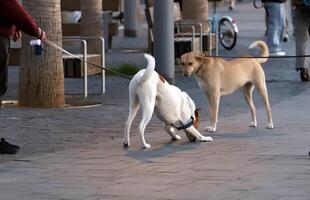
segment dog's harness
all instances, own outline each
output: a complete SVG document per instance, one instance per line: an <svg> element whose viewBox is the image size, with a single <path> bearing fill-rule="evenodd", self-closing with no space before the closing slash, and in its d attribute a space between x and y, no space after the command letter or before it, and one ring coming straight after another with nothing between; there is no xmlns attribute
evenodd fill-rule
<svg viewBox="0 0 310 200"><path fill-rule="evenodd" d="M176 126L172 123L169 124L178 130L181 130L186 129L193 125L194 123L194 118L195 117L191 116L190 121L186 124L179 127Z"/></svg>
<svg viewBox="0 0 310 200"><path fill-rule="evenodd" d="M179 127L176 126L172 123L169 124L178 130L181 130L186 129L193 125L194 123L194 118L192 115L188 123ZM192 108L189 97L187 96L186 96L189 103L190 108L192 109Z"/></svg>

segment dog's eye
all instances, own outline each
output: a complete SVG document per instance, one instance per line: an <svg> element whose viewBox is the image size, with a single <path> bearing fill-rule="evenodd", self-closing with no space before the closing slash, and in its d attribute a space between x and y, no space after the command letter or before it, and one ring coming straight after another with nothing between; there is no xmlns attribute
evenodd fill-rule
<svg viewBox="0 0 310 200"><path fill-rule="evenodd" d="M193 65L193 63L191 62L189 62L189 65Z"/></svg>
<svg viewBox="0 0 310 200"><path fill-rule="evenodd" d="M181 62L180 65L184 66L186 64L183 62Z"/></svg>

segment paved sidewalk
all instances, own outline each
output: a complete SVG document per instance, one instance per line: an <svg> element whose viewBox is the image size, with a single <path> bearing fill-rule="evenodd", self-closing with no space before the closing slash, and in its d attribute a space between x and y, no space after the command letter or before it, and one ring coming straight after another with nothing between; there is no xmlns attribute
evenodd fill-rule
<svg viewBox="0 0 310 200"><path fill-rule="evenodd" d="M123 133L123 127L128 111L128 81L117 77L107 77L107 94L103 96L90 95L90 100L103 102L102 106L79 109L52 109L6 108L0 111L0 135L21 146L21 151L15 156L0 155L0 200L93 200L97 199L134 200L138 199L145 200L200 200L204 199L217 200L310 200L310 158L308 154L310 147L310 125L309 121L310 105L310 83L301 83L297 74L294 70L294 59L269 60L264 66L273 114L275 129L271 130L264 129L267 119L260 97L254 93L258 117L258 128L249 128L250 115L242 94L238 92L222 99L217 133L212 135L215 141L208 143L191 143L187 141L185 135L181 132L182 141L170 142L169 137L160 127L160 122L154 117L146 129L146 141L152 145L152 150L141 150L137 133L138 120L133 124L131 142L133 146L129 149L123 149L121 140ZM226 7L219 10L222 15L231 14L237 17L240 32L236 48L231 51L220 50L220 54L236 55L260 53L256 51L248 51L247 46L256 39L263 39L264 26L263 19L264 10L254 10L250 1L237 4L237 11L229 13ZM194 78L185 78L180 74L176 74L176 85L188 92L198 106L203 107L201 133L208 122L207 104ZM142 53L132 54L119 51L123 47L143 47L143 43L137 39L126 40L126 44L122 43L123 39L119 36L115 42L117 49L107 55L108 62L115 63L130 61L143 66ZM16 98L18 82L18 67L10 67L10 88L6 99ZM66 79L66 93L80 92L82 87L81 79ZM90 92L96 92L99 84L99 77L90 77ZM293 39L283 47L289 55L294 55L294 43ZM140 37L144 38L145 31Z"/></svg>
<svg viewBox="0 0 310 200"><path fill-rule="evenodd" d="M6 200L21 199L25 200L42 199L148 199L253 199L309 200L310 196L310 160L308 155L310 136L309 130L310 126L307 119L310 108L307 106L310 90L292 99L279 104L273 107L276 128L272 130L264 129L265 115L265 110L258 110L259 127L254 129L248 127L249 117L248 113L238 115L220 120L219 129L214 136L215 141L210 143L189 143L184 139L178 142L169 142L169 137L157 128L147 128L147 140L152 146L152 150L146 151L140 151L138 137L133 137L132 146L129 150L124 150L121 146L121 139L105 142L100 142L87 148L77 148L23 159L1 164L0 168L1 176L0 183L1 199Z"/></svg>

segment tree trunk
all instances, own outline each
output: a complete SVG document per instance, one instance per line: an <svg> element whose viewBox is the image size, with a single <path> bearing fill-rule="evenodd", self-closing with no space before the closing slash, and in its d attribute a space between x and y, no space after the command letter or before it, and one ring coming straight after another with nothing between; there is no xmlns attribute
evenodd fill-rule
<svg viewBox="0 0 310 200"><path fill-rule="evenodd" d="M64 106L65 102L64 91L64 79L63 70L62 53L54 48L47 45L45 45L43 54L39 56L35 55L34 49L35 48L29 45L30 40L35 38L23 34L21 59L19 93L19 104L22 106L32 107L55 108ZM42 29L46 31L47 37L58 45L62 47L62 34L61 23L60 4L60 0L23 0L23 5L29 13L36 21Z"/></svg>
<svg viewBox="0 0 310 200"><path fill-rule="evenodd" d="M81 0L81 36L84 37L101 37L103 36L103 32L102 27L103 26L102 19L102 0ZM88 52L91 53L99 53L101 48L100 42L97 41L99 40L89 40L88 43Z"/></svg>
<svg viewBox="0 0 310 200"><path fill-rule="evenodd" d="M203 27L203 31L206 32L208 29L208 0L183 0L183 6L182 15L183 19L193 19L198 21L202 23Z"/></svg>

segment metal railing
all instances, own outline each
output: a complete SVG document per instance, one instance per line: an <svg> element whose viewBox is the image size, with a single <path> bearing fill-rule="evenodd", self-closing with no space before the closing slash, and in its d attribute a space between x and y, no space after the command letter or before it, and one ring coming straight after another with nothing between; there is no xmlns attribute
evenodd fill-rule
<svg viewBox="0 0 310 200"><path fill-rule="evenodd" d="M83 73L84 75L83 80L84 98L87 98L88 96L88 68L87 59L88 55L87 50L87 40L100 40L101 44L101 62L100 62L102 67L105 67L105 49L104 38L100 37L69 37L65 39L62 40L65 42L81 42L83 49L83 60L82 58L83 64ZM104 94L105 92L105 70L103 69L101 69L101 87L100 94Z"/></svg>

